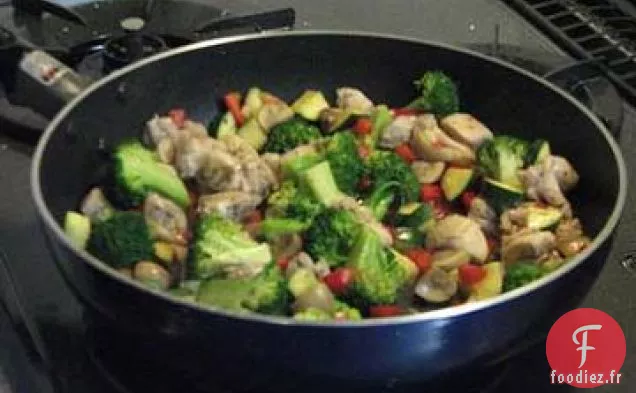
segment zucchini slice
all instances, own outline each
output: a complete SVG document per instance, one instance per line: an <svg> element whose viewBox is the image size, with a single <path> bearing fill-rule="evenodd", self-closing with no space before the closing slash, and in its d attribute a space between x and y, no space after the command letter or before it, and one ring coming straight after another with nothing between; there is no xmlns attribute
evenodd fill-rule
<svg viewBox="0 0 636 393"><path fill-rule="evenodd" d="M73 244L79 248L84 249L91 234L91 223L89 218L82 214L72 211L68 211L65 216L64 225L64 232L69 237Z"/></svg>
<svg viewBox="0 0 636 393"><path fill-rule="evenodd" d="M526 225L527 227L533 229L542 230L554 227L561 220L563 213L561 210L550 206L541 206L534 204L527 208Z"/></svg>
<svg viewBox="0 0 636 393"><path fill-rule="evenodd" d="M432 207L428 204L426 204L415 202L402 205L398 210L396 218L397 227L403 227L414 228L422 232L426 232L434 223L434 213Z"/></svg>
<svg viewBox="0 0 636 393"><path fill-rule="evenodd" d="M292 105L291 107L293 111L307 120L314 121L318 120L322 111L330 107L324 95L320 91L312 90L306 90Z"/></svg>
<svg viewBox="0 0 636 393"><path fill-rule="evenodd" d="M237 134L250 144L254 149L258 151L263 147L267 140L267 135L258 122L256 118L252 118L246 123L238 130Z"/></svg>
<svg viewBox="0 0 636 393"><path fill-rule="evenodd" d="M501 262L491 262L484 265L483 268L485 271L485 277L480 281L471 287L468 301L478 301L494 297L502 293L504 274L505 270Z"/></svg>
<svg viewBox="0 0 636 393"><path fill-rule="evenodd" d="M500 215L505 210L518 204L524 200L524 190L490 179L485 179L482 193L484 198L493 209Z"/></svg>
<svg viewBox="0 0 636 393"><path fill-rule="evenodd" d="M224 136L229 135L236 134L237 131L236 122L233 115L229 112L225 112L222 116L216 131L216 138L221 138Z"/></svg>
<svg viewBox="0 0 636 393"><path fill-rule="evenodd" d="M547 157L551 154L551 150L548 142L542 139L533 141L529 146L526 156L526 165L528 166L537 164L543 161Z"/></svg>
<svg viewBox="0 0 636 393"><path fill-rule="evenodd" d="M441 187L445 197L449 201L455 200L470 184L476 171L472 168L449 167L444 173L441 180Z"/></svg>

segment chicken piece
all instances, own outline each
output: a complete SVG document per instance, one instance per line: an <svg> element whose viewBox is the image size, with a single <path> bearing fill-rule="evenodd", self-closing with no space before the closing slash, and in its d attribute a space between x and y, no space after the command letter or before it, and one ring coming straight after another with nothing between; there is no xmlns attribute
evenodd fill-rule
<svg viewBox="0 0 636 393"><path fill-rule="evenodd" d="M165 138L176 139L180 131L176 126L170 117L166 116L161 117L156 115L146 122L146 127L144 133L144 139L147 144L153 146L157 146L161 140Z"/></svg>
<svg viewBox="0 0 636 393"><path fill-rule="evenodd" d="M476 157L472 149L452 139L441 130L438 125L434 115L423 115L418 117L415 123L410 143L417 157L426 161L442 161L462 166L471 165L475 162Z"/></svg>
<svg viewBox="0 0 636 393"><path fill-rule="evenodd" d="M560 156L550 156L545 159L545 164L550 171L554 173L560 187L563 192L569 191L576 186L579 180L579 176L567 159Z"/></svg>
<svg viewBox="0 0 636 393"><path fill-rule="evenodd" d="M186 134L182 134L175 142L175 157L174 164L180 176L185 179L194 178L205 165L211 152L224 151L226 146L222 143L210 138L201 138L191 137Z"/></svg>
<svg viewBox="0 0 636 393"><path fill-rule="evenodd" d="M235 156L242 161L259 157L258 152L243 138L237 135L230 134L222 136L219 141L223 143L227 151L231 154Z"/></svg>
<svg viewBox="0 0 636 393"><path fill-rule="evenodd" d="M572 187L578 179L578 176L569 165L569 162L566 166L562 160L555 160L550 156L537 165L531 166L524 170L519 171L519 176L525 187L527 196L531 199L535 200L544 201L553 206L561 208L566 217L572 217L571 207L564 194L560 184L559 177L566 187Z"/></svg>
<svg viewBox="0 0 636 393"><path fill-rule="evenodd" d="M252 211L261 203L262 199L260 196L238 191L227 191L211 194L201 195L198 200L197 213L202 214L217 213L223 217L237 221L242 220L248 213Z"/></svg>
<svg viewBox="0 0 636 393"><path fill-rule="evenodd" d="M336 90L336 97L337 95L336 103L338 107L347 110L357 114L369 114L372 110L374 106L373 102L361 91L357 89L349 87L341 87Z"/></svg>
<svg viewBox="0 0 636 393"><path fill-rule="evenodd" d="M170 200L161 196L157 193L151 192L146 198L143 205L143 210L146 223L152 238L155 239L182 245L186 245L187 241L185 236L188 224L186 214L180 207Z"/></svg>
<svg viewBox="0 0 636 393"><path fill-rule="evenodd" d="M264 160L259 157L259 158L245 162L243 165L244 183L243 191L250 192L259 195L263 198L267 197L271 190L278 188L278 178L274 172Z"/></svg>
<svg viewBox="0 0 636 393"><path fill-rule="evenodd" d="M355 214L358 221L367 226L377 234L383 244L389 246L393 244L393 237L386 227L375 218L372 211L365 206L360 204L353 198L349 196L345 196L334 205L335 208L341 208L350 211Z"/></svg>
<svg viewBox="0 0 636 393"><path fill-rule="evenodd" d="M268 131L273 127L289 120L294 116L293 110L285 103L269 103L262 106L257 115L257 121L264 130Z"/></svg>
<svg viewBox="0 0 636 393"><path fill-rule="evenodd" d="M502 252L502 260L506 263L513 263L517 261L525 259L536 260L543 255L550 252L556 248L556 238L554 234L548 231L536 231L525 229L511 235L503 237Z"/></svg>
<svg viewBox="0 0 636 393"><path fill-rule="evenodd" d="M164 138L159 141L156 147L156 152L158 157L160 161L166 164L172 164L175 158L176 152L175 146L171 138Z"/></svg>
<svg viewBox="0 0 636 393"><path fill-rule="evenodd" d="M451 137L459 142L469 146L474 150L475 150L485 141L493 138L493 133L483 124L471 115L464 113L456 113L443 118L440 122L440 127Z"/></svg>
<svg viewBox="0 0 636 393"><path fill-rule="evenodd" d="M184 124L183 129L179 130L181 132L186 134L191 137L202 138L208 138L208 132L206 126L201 123L189 120L185 120Z"/></svg>
<svg viewBox="0 0 636 393"><path fill-rule="evenodd" d="M477 197L472 200L468 214L468 217L478 223L484 233L491 236L495 236L498 232L497 221L497 214L487 203L484 199Z"/></svg>
<svg viewBox="0 0 636 393"><path fill-rule="evenodd" d="M233 155L225 151L219 150L214 150L210 151L206 151L201 161L202 165L197 172L196 177L197 182L202 192L207 193L222 191L236 191L243 190L244 186L244 178L241 172L242 166L241 162Z"/></svg>
<svg viewBox="0 0 636 393"><path fill-rule="evenodd" d="M572 257L580 252L591 243L591 239L584 234L580 221L575 218L568 220L562 220L556 228L555 233L558 250L566 257Z"/></svg>
<svg viewBox="0 0 636 393"><path fill-rule="evenodd" d="M388 148L392 149L401 144L409 141L411 137L412 131L418 116L398 116L385 128L379 141L379 145L384 148Z"/></svg>
<svg viewBox="0 0 636 393"><path fill-rule="evenodd" d="M435 226L431 228L427 235L427 247L438 249L453 249L464 250L476 260L480 262L484 262L488 256L489 250L486 238L478 223L467 217L456 214L451 214L437 222Z"/></svg>

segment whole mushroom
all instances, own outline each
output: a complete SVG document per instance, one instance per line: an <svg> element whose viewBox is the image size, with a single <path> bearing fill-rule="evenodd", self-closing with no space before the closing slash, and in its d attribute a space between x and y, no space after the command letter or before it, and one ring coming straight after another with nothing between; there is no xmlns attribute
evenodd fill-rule
<svg viewBox="0 0 636 393"><path fill-rule="evenodd" d="M484 262L488 256L489 250L486 238L479 224L467 217L456 214L452 214L437 222L437 223L429 232L427 236L427 247L435 249L447 249L464 250L474 259L480 262Z"/></svg>

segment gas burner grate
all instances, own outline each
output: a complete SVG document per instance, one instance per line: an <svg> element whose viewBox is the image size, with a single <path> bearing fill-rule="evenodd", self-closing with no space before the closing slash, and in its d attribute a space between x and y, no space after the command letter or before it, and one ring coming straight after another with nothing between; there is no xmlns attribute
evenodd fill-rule
<svg viewBox="0 0 636 393"><path fill-rule="evenodd" d="M599 66L632 103L636 103L636 18L612 0L505 0L566 50L579 59L595 61Z"/></svg>

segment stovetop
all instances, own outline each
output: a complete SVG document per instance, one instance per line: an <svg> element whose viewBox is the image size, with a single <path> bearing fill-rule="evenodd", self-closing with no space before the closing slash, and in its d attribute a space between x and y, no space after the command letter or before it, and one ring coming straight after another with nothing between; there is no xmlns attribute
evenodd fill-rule
<svg viewBox="0 0 636 393"><path fill-rule="evenodd" d="M520 56L530 56L548 68L560 67L573 60L500 0L396 0L370 3L363 0L325 0L318 2L299 0L195 0L211 3L220 9L242 13L247 11L293 7L296 11L296 28L365 30L405 35L488 49L497 35L498 46L511 48ZM21 296L29 312L35 316L51 358L58 371L65 373L64 392L110 392L114 389L102 381L87 364L82 335L81 308L65 286L48 253L30 196L29 177L31 147L2 135L8 125L0 121L0 243L21 290ZM612 315L624 329L628 347L621 384L597 388L602 392L629 392L636 383L636 376L629 373L636 368L636 303L629 289L633 286L636 278L619 263L625 254L636 249L636 192L630 192L622 222L617 233L610 257L596 285L584 302L584 306L598 308ZM0 393L46 393L54 391L32 348L27 347L17 338L25 334L24 326L14 331L6 311L0 306ZM548 367L542 347L538 347L510 363L508 372L493 392L555 392L574 391L563 386L553 386L548 383ZM636 110L627 104L619 142L626 153L628 171L636 165L636 139L632 134L636 128ZM0 6L0 20L8 19L10 8ZM63 0L60 4L78 4L78 0ZM7 291L0 281L0 292Z"/></svg>

